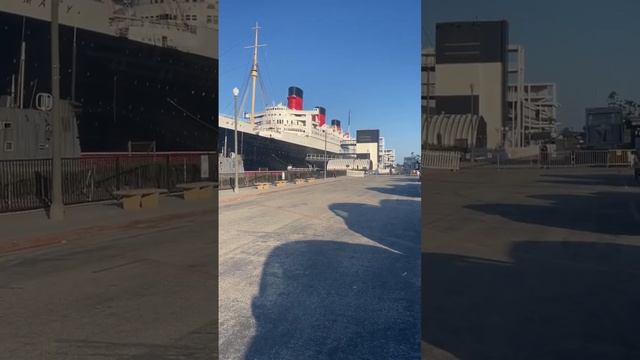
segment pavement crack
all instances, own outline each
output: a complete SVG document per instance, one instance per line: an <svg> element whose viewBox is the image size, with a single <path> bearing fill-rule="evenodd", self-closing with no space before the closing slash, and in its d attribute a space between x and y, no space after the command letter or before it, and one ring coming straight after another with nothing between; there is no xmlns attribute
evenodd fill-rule
<svg viewBox="0 0 640 360"><path fill-rule="evenodd" d="M97 270L92 271L92 273L99 273L123 267L135 264L146 261L148 259L137 259L139 260L135 260L120 264L104 268Z"/></svg>

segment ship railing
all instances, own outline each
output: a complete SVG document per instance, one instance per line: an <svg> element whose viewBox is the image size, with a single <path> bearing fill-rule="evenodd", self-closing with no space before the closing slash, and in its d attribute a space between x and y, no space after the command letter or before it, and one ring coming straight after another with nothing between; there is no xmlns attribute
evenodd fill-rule
<svg viewBox="0 0 640 360"><path fill-rule="evenodd" d="M174 29L188 32L193 34L197 34L198 30L197 26L173 20L161 19L163 20L157 20L153 19L145 20L137 18L118 16L113 16L109 19L111 26L115 26L119 35L124 31L128 34L128 28L133 27L143 27L147 24L159 25L169 29Z"/></svg>
<svg viewBox="0 0 640 360"><path fill-rule="evenodd" d="M307 161L316 160L330 160L339 159L342 158L336 155L327 155L326 158L324 154L306 154L306 159Z"/></svg>
<svg viewBox="0 0 640 360"><path fill-rule="evenodd" d="M188 153L99 154L95 153L76 158L62 158L63 203L74 204L115 199L113 193L119 190L154 187L167 189L171 192L181 191L177 186L178 184L201 181L218 181L218 160L215 152L192 152ZM0 212L7 212L46 208L50 204L51 174L51 159L31 159L27 160L0 160Z"/></svg>

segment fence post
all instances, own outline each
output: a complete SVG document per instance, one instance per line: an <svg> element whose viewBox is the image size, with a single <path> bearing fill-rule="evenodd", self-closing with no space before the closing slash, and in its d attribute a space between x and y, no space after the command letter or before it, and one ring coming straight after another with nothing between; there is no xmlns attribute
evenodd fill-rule
<svg viewBox="0 0 640 360"><path fill-rule="evenodd" d="M120 173L120 158L118 157L116 157L116 189L117 191L121 190Z"/></svg>
<svg viewBox="0 0 640 360"><path fill-rule="evenodd" d="M170 155L166 155L165 168L165 188L170 191L169 186L170 168Z"/></svg>
<svg viewBox="0 0 640 360"><path fill-rule="evenodd" d="M183 179L185 184L187 182L187 178L186 163L186 158L187 157L183 158L183 176L184 177Z"/></svg>

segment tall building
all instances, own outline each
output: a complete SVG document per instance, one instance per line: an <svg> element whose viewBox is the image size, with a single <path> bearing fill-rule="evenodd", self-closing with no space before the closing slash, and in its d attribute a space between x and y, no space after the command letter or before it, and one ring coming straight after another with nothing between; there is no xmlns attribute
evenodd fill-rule
<svg viewBox="0 0 640 360"><path fill-rule="evenodd" d="M356 157L359 159L367 159L371 160L372 164L372 170L378 170L379 160L380 133L379 129L371 129L367 130L356 130Z"/></svg>
<svg viewBox="0 0 640 360"><path fill-rule="evenodd" d="M486 136L488 149L502 146L502 137L507 116L508 25L506 21L474 21L472 22L453 22L436 24L435 72L438 76L435 85L435 113L448 115L465 114L479 115L486 121Z"/></svg>

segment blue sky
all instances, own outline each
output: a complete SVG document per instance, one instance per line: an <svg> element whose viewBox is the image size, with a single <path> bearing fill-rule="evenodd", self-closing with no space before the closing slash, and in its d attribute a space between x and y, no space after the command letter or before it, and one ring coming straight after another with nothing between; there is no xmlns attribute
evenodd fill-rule
<svg viewBox="0 0 640 360"><path fill-rule="evenodd" d="M563 125L581 129L584 124L584 111L587 106L604 106L609 92L616 90L624 99L640 100L640 47L637 42L640 31L640 2L635 0L622 0L598 1L589 0L571 1L544 0L530 1L497 0L491 1L463 0L423 0L423 13L426 18L423 34L434 43L435 39L435 23L445 21L490 20L507 19L510 27L510 42L524 45L526 53L526 82L556 82L560 107L558 116Z"/></svg>
<svg viewBox="0 0 640 360"><path fill-rule="evenodd" d="M247 82L253 50L243 48L253 42L253 26L257 20L261 28L260 43L268 45L260 49L258 62L261 69L268 102L286 102L288 86L300 86L304 91L304 107L324 106L327 110L327 120L338 118L346 129L349 109L351 112L351 130L379 128L388 147L395 148L399 163L412 152L420 151L420 0L374 2L363 0L339 1L335 0L302 1L282 0L220 1L220 31L219 35L220 69L220 113L233 114L232 88L236 86L240 88Z"/></svg>

